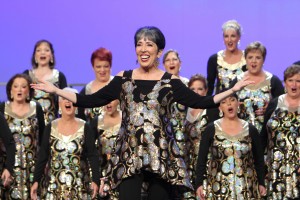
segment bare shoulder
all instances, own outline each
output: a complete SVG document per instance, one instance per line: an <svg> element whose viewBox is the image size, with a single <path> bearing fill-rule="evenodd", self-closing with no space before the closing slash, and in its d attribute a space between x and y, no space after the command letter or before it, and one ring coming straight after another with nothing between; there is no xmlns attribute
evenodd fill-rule
<svg viewBox="0 0 300 200"><path fill-rule="evenodd" d="M120 71L116 76L118 76L123 77L124 71Z"/></svg>

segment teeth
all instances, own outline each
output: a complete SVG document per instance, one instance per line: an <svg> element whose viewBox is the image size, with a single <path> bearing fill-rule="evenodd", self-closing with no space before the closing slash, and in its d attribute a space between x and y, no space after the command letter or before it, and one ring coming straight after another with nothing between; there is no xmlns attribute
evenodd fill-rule
<svg viewBox="0 0 300 200"><path fill-rule="evenodd" d="M150 57L148 56L141 56L142 59L146 59Z"/></svg>

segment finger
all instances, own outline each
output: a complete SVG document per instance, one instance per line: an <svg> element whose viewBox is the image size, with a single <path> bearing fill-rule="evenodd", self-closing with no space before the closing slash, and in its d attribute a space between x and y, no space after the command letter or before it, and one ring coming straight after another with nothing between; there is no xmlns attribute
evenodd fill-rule
<svg viewBox="0 0 300 200"><path fill-rule="evenodd" d="M97 193L97 191L95 187L93 189L93 193L92 198L95 198Z"/></svg>
<svg viewBox="0 0 300 200"><path fill-rule="evenodd" d="M9 182L9 179L7 178L5 178L3 183L4 187L8 186Z"/></svg>

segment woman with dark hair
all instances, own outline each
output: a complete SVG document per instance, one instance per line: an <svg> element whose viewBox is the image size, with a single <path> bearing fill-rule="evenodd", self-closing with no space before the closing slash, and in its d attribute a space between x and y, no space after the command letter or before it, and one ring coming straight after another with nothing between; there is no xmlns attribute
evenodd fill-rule
<svg viewBox="0 0 300 200"><path fill-rule="evenodd" d="M36 42L31 59L32 69L23 71L24 73L30 76L34 83L38 80L46 80L52 83L61 89L67 86L66 78L64 74L58 70L54 68L56 63L53 46L49 41L45 40L41 40ZM41 91L36 91L34 95L33 100L39 102L43 109L44 114L45 124L47 124L56 118L58 113L58 107L57 96L53 94L46 93Z"/></svg>
<svg viewBox="0 0 300 200"><path fill-rule="evenodd" d="M265 115L265 122L261 134L263 145L267 150L267 158L268 174L267 178L268 182L268 199L272 200L287 199L300 199L300 169L299 165L300 151L300 65L292 65L284 71L284 83L287 94L283 94L276 98L272 99L267 108Z"/></svg>
<svg viewBox="0 0 300 200"><path fill-rule="evenodd" d="M256 127L260 134L264 120L264 114L267 106L271 99L275 98L284 93L284 89L280 80L278 77L263 69L263 65L266 58L267 51L265 47L262 43L258 42L253 42L248 45L245 50L245 57L247 65L247 72L238 75L236 79L231 83L234 84L245 77L249 77L249 80L252 80L256 83L242 89L241 91L237 92L240 104L239 117L247 121Z"/></svg>
<svg viewBox="0 0 300 200"><path fill-rule="evenodd" d="M16 74L7 82L6 89L7 97L8 101L0 105L0 112L3 113L11 131L16 144L15 160L15 164L13 169L14 173L14 178L10 188L4 191L4 195L6 199L30 199L30 188L33 183L33 177L35 161L41 144L41 137L45 127L42 107L36 102L31 100L34 94L34 90L30 88L31 80L29 76L25 74Z"/></svg>
<svg viewBox="0 0 300 200"><path fill-rule="evenodd" d="M96 107L105 105L113 100L120 99L120 108L122 112L122 124L116 141L116 145L110 160L111 179L113 189L118 187L120 200L141 200L141 184L146 179L149 183L148 199L170 199L172 195L170 191L172 187L177 186L181 188L193 189L186 170L186 166L174 138L173 132L167 128L172 116L170 106L175 102L194 108L203 108L214 107L225 97L239 90L245 86L252 83L244 79L239 82L229 90L212 97L204 97L197 94L189 89L175 76L163 71L158 68L158 61L162 54L165 46L165 38L162 32L158 28L150 26L146 26L137 30L134 37L134 43L139 66L133 70L120 72L108 85L91 95L81 95L61 90L49 82L41 80L40 83L32 84L32 88L56 94L68 99L76 105L84 107Z"/></svg>
<svg viewBox="0 0 300 200"><path fill-rule="evenodd" d="M200 143L202 135L206 127L209 123L214 121L219 118L219 111L217 108L207 109L202 109L188 108L187 113L186 119L184 124L185 128L185 134L186 140L185 147L187 150L186 156L187 154L186 162L187 168L193 187L195 187L195 181L196 177L195 173ZM188 83L188 87L193 91L198 94L202 96L206 96L208 90L207 85L207 81L204 76L200 75L201 74L196 74L191 77ZM195 192L184 193L184 199L195 199Z"/></svg>
<svg viewBox="0 0 300 200"><path fill-rule="evenodd" d="M196 182L197 196L201 199L256 199L261 199L261 196L266 195L266 190L264 186L264 161L262 148L258 132L254 126L247 122L238 118L237 112L239 104L236 94L234 94L221 101L219 108L223 116L224 117L209 124L202 135L198 157L196 174L197 174ZM207 172L207 187L204 191L203 182L203 181ZM209 150L210 152L209 165L207 165L208 156Z"/></svg>
<svg viewBox="0 0 300 200"><path fill-rule="evenodd" d="M91 62L95 76L95 79L89 82L80 92L80 94L87 95L92 94L96 92L103 87L108 84L113 77L111 76L112 58L112 52L105 48L100 47L102 48L97 49L92 53L91 58ZM78 107L78 117L89 122L95 117L102 114L103 112L103 107L85 108L80 107L79 109Z"/></svg>
<svg viewBox="0 0 300 200"><path fill-rule="evenodd" d="M54 120L46 126L42 140L42 143L36 164L33 180L33 184L31 188L31 199L36 200L42 176L45 175L45 185L41 185L42 191L41 199L53 199L84 200L93 199L98 194L98 187L100 180L100 176L99 155L95 147L95 139L88 123L80 119L75 117L75 111L77 108L73 106L72 102L59 96L59 108L61 112L61 117ZM78 92L74 89L70 88L64 88L64 91ZM48 170L44 175L45 168L48 163ZM88 160L89 165L86 164ZM90 166L90 171L88 166Z"/></svg>
<svg viewBox="0 0 300 200"><path fill-rule="evenodd" d="M245 66L246 62L244 56L244 52L239 49L238 45L240 41L242 33L242 28L240 24L235 20L229 20L222 25L223 41L225 46L225 50L221 50L215 54L210 56L207 64L207 70L208 90L207 94L212 95L215 88L215 94L218 94L222 90L230 88L230 85L234 78L241 73L246 70ZM216 85L214 84L216 80Z"/></svg>

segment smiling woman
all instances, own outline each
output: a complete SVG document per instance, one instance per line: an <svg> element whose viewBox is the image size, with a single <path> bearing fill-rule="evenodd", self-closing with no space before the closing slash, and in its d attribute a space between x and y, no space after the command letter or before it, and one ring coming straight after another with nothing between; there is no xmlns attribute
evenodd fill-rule
<svg viewBox="0 0 300 200"><path fill-rule="evenodd" d="M222 50L217 53L212 55L209 59L207 65L208 95L212 95L215 87L215 94L218 94L221 90L229 88L230 84L235 77L243 71L245 71L245 64L246 64L243 51L241 51L238 47L241 37L242 29L240 25L237 21L233 20L229 20L223 24L222 28L223 34L223 41L225 46L225 50ZM215 84L215 79L216 80L216 87Z"/></svg>
<svg viewBox="0 0 300 200"><path fill-rule="evenodd" d="M56 87L51 83L47 81L32 85L33 89L54 93L72 101L76 106L89 107L96 107L105 105L116 99L120 99L120 108L122 112L122 124L117 137L114 151L112 152L107 173L111 174L111 182L113 190L118 187L119 191L119 198L122 200L141 200L141 189L143 180L150 182L148 196L149 200L159 200L172 199L173 189L178 187L178 191L184 191L193 189L189 178L184 160L174 139L175 136L173 132L167 128L172 118L171 105L176 102L189 107L198 108L203 108L216 107L221 100L231 94L239 90L252 82L245 79L241 80L231 89L214 96L201 96L192 91L185 86L180 79L158 68L158 60L162 54L165 44L165 38L162 32L157 27L148 26L137 29L134 39L135 48L139 67L135 69L121 72L106 86L91 95L82 95L62 90Z"/></svg>

